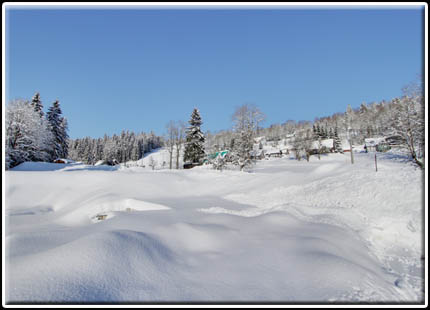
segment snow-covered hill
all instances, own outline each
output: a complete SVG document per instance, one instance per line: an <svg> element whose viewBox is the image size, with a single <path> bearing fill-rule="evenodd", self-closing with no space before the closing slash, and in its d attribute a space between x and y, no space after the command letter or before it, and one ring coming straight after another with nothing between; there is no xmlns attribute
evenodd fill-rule
<svg viewBox="0 0 430 310"><path fill-rule="evenodd" d="M144 157L136 161L129 161L120 165L123 167L128 167L126 168L135 167L139 167L147 169L152 169L152 165L154 166L154 170L169 169L170 154L167 148L162 148L156 149L151 152L144 154ZM172 165L172 169L176 169L176 149L174 149L173 152ZM179 163L179 169L182 169L183 165L183 147L180 152Z"/></svg>
<svg viewBox="0 0 430 310"><path fill-rule="evenodd" d="M423 302L423 180L421 170L389 154L379 155L378 172L375 172L373 154L356 153L354 166L349 163L349 155L331 154L311 158L310 162L293 160L288 157L259 161L251 173L202 169L179 170L93 166L78 164L58 164L26 163L6 172L5 240L6 302L91 302L212 301L343 302ZM162 152L157 152L157 161L163 158Z"/></svg>

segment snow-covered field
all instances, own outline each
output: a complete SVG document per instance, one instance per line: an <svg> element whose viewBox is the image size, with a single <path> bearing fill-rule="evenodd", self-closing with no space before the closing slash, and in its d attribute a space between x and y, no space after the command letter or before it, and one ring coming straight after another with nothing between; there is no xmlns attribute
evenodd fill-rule
<svg viewBox="0 0 430 310"><path fill-rule="evenodd" d="M349 155L333 154L311 158L310 162L293 160L288 157L259 161L251 173L212 170L201 166L190 170L161 170L68 164L26 163L6 172L5 240L6 302L167 302L196 301L227 302L231 301L292 302L424 302L423 268L424 260L424 181L422 171L390 154L380 155L376 173L373 154L355 153L355 164L351 166ZM98 220L96 215L106 215L106 219Z"/></svg>

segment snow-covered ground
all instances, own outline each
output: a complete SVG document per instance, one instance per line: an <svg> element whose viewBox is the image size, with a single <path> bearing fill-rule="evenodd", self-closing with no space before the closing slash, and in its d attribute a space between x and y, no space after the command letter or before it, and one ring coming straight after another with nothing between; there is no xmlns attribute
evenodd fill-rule
<svg viewBox="0 0 430 310"><path fill-rule="evenodd" d="M378 171L374 172L374 154L355 153L355 165L350 164L350 155L333 154L311 157L310 162L294 160L288 157L259 161L251 173L211 170L206 167L197 167L190 170L154 170L138 167L87 166L80 163L66 164L26 163L6 172L5 240L6 302L80 302L207 301L316 302L423 302L424 181L422 172L399 157L378 154ZM98 220L97 215L106 215L106 220Z"/></svg>

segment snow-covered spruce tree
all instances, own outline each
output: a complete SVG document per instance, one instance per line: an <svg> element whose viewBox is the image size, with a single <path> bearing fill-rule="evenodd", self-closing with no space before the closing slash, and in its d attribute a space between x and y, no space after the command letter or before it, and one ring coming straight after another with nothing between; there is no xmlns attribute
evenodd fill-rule
<svg viewBox="0 0 430 310"><path fill-rule="evenodd" d="M186 139L184 153L184 162L201 163L205 156L205 150L204 146L205 140L204 134L200 130L202 123L200 115L199 110L195 108L192 113L189 122L190 126L186 130Z"/></svg>
<svg viewBox="0 0 430 310"><path fill-rule="evenodd" d="M233 128L235 133L234 147L232 156L234 164L238 165L241 171L245 168L251 166L255 161L250 157L253 150L254 137L259 124L265 119L264 115L255 105L246 104L237 108L232 117L234 124Z"/></svg>
<svg viewBox="0 0 430 310"><path fill-rule="evenodd" d="M51 149L51 159L53 160L56 158L66 158L68 155L68 142L67 125L67 121L62 117L62 113L59 102L57 99L49 109L46 116L49 124L49 127L53 135L53 139Z"/></svg>
<svg viewBox="0 0 430 310"><path fill-rule="evenodd" d="M14 100L6 107L5 116L5 122L6 136L5 147L6 169L11 168L25 161L44 161L49 160L49 155L46 151L49 143L52 137L46 121L40 118L40 116L28 102L23 100Z"/></svg>
<svg viewBox="0 0 430 310"><path fill-rule="evenodd" d="M338 129L339 128L335 127L334 134L334 139L333 144L335 152L343 153L343 151L341 141L338 134Z"/></svg>
<svg viewBox="0 0 430 310"><path fill-rule="evenodd" d="M69 145L68 143L69 139L68 130L68 122L66 118L64 117L62 117L60 127L61 125L61 131L63 135L62 152L63 152L62 156L63 158L67 158L68 156L68 149Z"/></svg>
<svg viewBox="0 0 430 310"><path fill-rule="evenodd" d="M42 118L44 114L43 110L43 106L41 101L39 92L36 92L32 99L31 104L36 112L40 115L40 118Z"/></svg>
<svg viewBox="0 0 430 310"><path fill-rule="evenodd" d="M44 117L43 106L40 97L40 93L36 92L31 101L31 105L35 111L40 117L41 122L46 124L42 125L46 127L47 123L46 119ZM43 161L48 161L50 160L49 155L47 158L46 155L50 153L50 145L52 142L52 134L51 134L45 137L47 138L46 143L44 143L44 148L43 153L45 154L42 160Z"/></svg>

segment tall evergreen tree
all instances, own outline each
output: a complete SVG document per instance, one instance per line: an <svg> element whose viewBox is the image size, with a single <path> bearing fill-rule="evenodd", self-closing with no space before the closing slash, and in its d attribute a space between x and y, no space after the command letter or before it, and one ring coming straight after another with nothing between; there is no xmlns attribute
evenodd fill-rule
<svg viewBox="0 0 430 310"><path fill-rule="evenodd" d="M43 106L41 101L39 92L36 92L32 99L31 104L34 109L40 116L40 118L42 118L44 114L43 110Z"/></svg>
<svg viewBox="0 0 430 310"><path fill-rule="evenodd" d="M68 146L67 121L62 117L62 113L58 99L53 104L48 110L47 114L47 118L49 125L49 127L53 135L53 138L51 150L51 159L60 158L66 158L68 155Z"/></svg>
<svg viewBox="0 0 430 310"><path fill-rule="evenodd" d="M313 123L312 129L313 135L313 139L317 140L319 137L319 136L316 125L314 124Z"/></svg>
<svg viewBox="0 0 430 310"><path fill-rule="evenodd" d="M339 128L335 127L334 134L334 142L333 140L335 152L338 152L343 153L343 151L341 141L338 134L338 129Z"/></svg>
<svg viewBox="0 0 430 310"><path fill-rule="evenodd" d="M205 155L205 147L204 149L205 137L201 131L201 127L202 123L200 114L198 109L195 108L192 113L189 122L190 126L186 130L186 139L184 153L184 162L200 163L203 159Z"/></svg>
<svg viewBox="0 0 430 310"><path fill-rule="evenodd" d="M63 158L67 158L68 156L68 149L69 145L68 143L69 139L68 130L68 122L66 118L62 116L61 121L61 130L63 139L62 146L62 156Z"/></svg>
<svg viewBox="0 0 430 310"><path fill-rule="evenodd" d="M328 132L327 127L326 125L323 129L322 127L322 139L327 139L328 137Z"/></svg>

